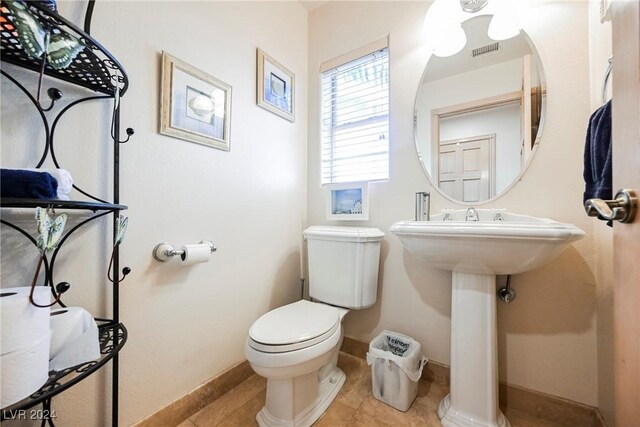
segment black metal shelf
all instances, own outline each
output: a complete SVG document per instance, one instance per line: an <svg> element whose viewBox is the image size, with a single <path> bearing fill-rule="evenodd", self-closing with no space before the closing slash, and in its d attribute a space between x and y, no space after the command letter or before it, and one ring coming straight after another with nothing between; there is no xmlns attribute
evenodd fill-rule
<svg viewBox="0 0 640 427"><path fill-rule="evenodd" d="M25 2L27 7L40 24L52 34L69 34L78 39L86 46L82 52L78 54L69 67L57 70L48 64L45 65L44 74L54 78L58 79L108 95L114 96L115 88L119 87L121 96L125 93L128 87L128 77L123 67L112 54L86 32L82 30L63 17L34 2ZM42 61L28 56L20 42L14 17L7 6L3 4L0 8L0 32L1 38L0 49L1 61L31 70L39 74L42 66Z"/></svg>
<svg viewBox="0 0 640 427"><path fill-rule="evenodd" d="M127 205L82 201L46 200L40 199L9 198L0 198L0 208L34 208L38 207L59 209L78 210L89 210L94 212L101 211L106 211L127 210Z"/></svg>
<svg viewBox="0 0 640 427"><path fill-rule="evenodd" d="M21 411L50 400L51 398L86 378L98 370L116 355L123 347L127 339L127 331L125 327L122 323L115 323L112 319L97 319L99 331L99 336L101 355L100 359L82 364L62 371L50 371L48 381L37 391L30 396L6 408L2 409L0 421L8 420L16 418Z"/></svg>
<svg viewBox="0 0 640 427"><path fill-rule="evenodd" d="M57 285L54 279L54 266L58 253L71 235L86 224L108 215L112 216L113 238L115 242L120 211L128 209L126 205L119 204L120 184L120 144L127 142L133 133L133 129L127 129L127 139L120 139L120 97L126 92L129 82L124 68L108 51L89 35L95 0L88 0L83 31L61 16L34 2L20 2L26 10L14 4L20 0L3 0L0 4L0 58L3 65L0 74L15 85L34 106L42 122L45 134L43 151L40 159L35 167L39 169L48 158L56 168L62 168L54 151L54 135L61 118L70 110L91 101L113 101L110 134L113 152L113 197L106 200L91 195L74 184L73 188L92 201L73 201L0 198L0 208L34 209L38 207L65 210L92 211L93 213L66 231L53 252L44 256L44 285L53 288ZM28 409L40 403L45 413L50 413L52 397L77 384L110 361L111 368L111 426L118 427L119 400L118 396L119 380L119 352L126 342L128 330L119 322L119 284L128 273L120 273L119 244L113 247L108 276L112 293L112 319L99 319L99 337L102 356L99 360L87 363L59 372L51 372L48 382L38 391L27 398L7 408L2 408L1 420L12 418L16 411ZM37 22L33 27L40 27L51 38L57 35L71 35L85 46L68 67L58 70L48 64L48 53L43 53L38 59L28 56L21 43L17 20L12 11L21 9L20 15L27 10ZM51 87L46 91L48 98L46 108L41 101L43 75L49 76L99 93L83 94L74 92L68 101L57 88ZM0 219L0 223L18 232L37 247L37 241L28 231L6 219ZM35 72L38 78L38 86L34 94L24 82L29 80L29 73L21 73L6 64ZM42 426L55 427L51 417L42 421Z"/></svg>

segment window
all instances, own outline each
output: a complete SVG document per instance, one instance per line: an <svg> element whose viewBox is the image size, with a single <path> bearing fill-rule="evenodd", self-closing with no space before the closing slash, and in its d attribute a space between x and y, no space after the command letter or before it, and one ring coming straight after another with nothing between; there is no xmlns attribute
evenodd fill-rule
<svg viewBox="0 0 640 427"><path fill-rule="evenodd" d="M358 181L387 180L389 175L389 60L387 42L386 38L358 51L325 64L321 67L322 75L322 107L321 184ZM337 61L341 65L334 65Z"/></svg>

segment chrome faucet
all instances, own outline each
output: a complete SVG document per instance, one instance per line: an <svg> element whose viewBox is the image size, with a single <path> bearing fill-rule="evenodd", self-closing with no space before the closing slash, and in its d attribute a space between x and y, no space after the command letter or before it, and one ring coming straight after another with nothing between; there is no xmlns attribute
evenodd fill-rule
<svg viewBox="0 0 640 427"><path fill-rule="evenodd" d="M430 192L416 192L415 207L415 221L430 221Z"/></svg>
<svg viewBox="0 0 640 427"><path fill-rule="evenodd" d="M476 222L479 221L479 217L477 212L475 208L473 207L469 207L471 208L468 208L466 213L465 220L468 221Z"/></svg>

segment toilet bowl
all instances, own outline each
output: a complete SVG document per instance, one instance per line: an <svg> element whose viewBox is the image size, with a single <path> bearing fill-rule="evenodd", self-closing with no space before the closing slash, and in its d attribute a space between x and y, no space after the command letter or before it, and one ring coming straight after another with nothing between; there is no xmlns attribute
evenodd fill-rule
<svg viewBox="0 0 640 427"><path fill-rule="evenodd" d="M267 379L267 393L265 405L256 418L259 425L265 427L306 427L312 425L329 406L340 390L346 379L345 375L337 366L338 356L343 338L342 321L350 309L359 310L371 307L376 302L380 246L384 233L375 228L314 226L303 231L308 244L309 278L309 293L314 302L302 300L275 309L263 315L251 325L245 348L245 354L254 371Z"/></svg>
<svg viewBox="0 0 640 427"><path fill-rule="evenodd" d="M267 395L265 407L256 415L259 426L309 426L327 409L346 380L345 374L337 367L338 354L343 338L341 322L349 310L320 303L302 300L297 302L278 308L262 316L251 327L245 349L245 354L251 366L258 375L267 378Z"/></svg>

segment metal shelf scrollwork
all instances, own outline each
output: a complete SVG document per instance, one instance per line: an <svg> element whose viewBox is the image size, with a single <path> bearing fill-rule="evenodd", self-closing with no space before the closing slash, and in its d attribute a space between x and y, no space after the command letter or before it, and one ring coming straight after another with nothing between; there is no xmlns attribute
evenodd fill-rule
<svg viewBox="0 0 640 427"><path fill-rule="evenodd" d="M70 66L63 69L56 69L46 63L44 67L44 74L52 77L108 95L112 97L117 86L122 97L128 88L128 78L123 67L104 47L88 34L61 16L34 2L28 2L27 6L34 17L53 34L70 34L82 42L86 47L73 61ZM29 57L23 48L17 36L15 18L5 4L0 7L1 14L0 25L2 61L16 65L40 73L43 61ZM91 2L91 11L94 3Z"/></svg>
<svg viewBox="0 0 640 427"><path fill-rule="evenodd" d="M2 409L0 421L3 421L16 418L20 412L33 407L39 404L44 404L43 408L50 407L51 399L56 395L78 383L98 370L118 353L123 347L127 339L127 331L123 324L115 323L111 320L107 319L97 319L99 330L99 336L101 355L100 359L82 364L77 366L60 371L50 371L48 381L37 391L27 398L8 407ZM48 424L53 425L50 420Z"/></svg>

